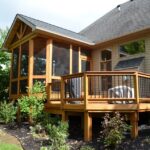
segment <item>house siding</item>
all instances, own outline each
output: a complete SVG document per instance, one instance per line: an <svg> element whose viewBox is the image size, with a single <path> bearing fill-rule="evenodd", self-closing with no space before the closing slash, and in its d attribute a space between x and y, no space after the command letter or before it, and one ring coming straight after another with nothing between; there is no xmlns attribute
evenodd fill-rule
<svg viewBox="0 0 150 150"><path fill-rule="evenodd" d="M145 41L145 67L144 71L147 73L150 73L150 36L146 38Z"/></svg>

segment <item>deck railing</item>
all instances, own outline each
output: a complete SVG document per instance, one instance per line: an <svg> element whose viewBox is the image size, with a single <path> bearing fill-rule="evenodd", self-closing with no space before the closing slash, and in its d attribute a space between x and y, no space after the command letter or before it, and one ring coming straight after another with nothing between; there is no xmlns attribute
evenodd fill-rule
<svg viewBox="0 0 150 150"><path fill-rule="evenodd" d="M134 72L84 72L86 73L81 73L70 75L62 76L61 79L61 83L60 81L49 84L50 93L49 96L49 100L52 101L59 101L62 105L67 104L84 104L85 106L90 103L98 103L119 104L138 104L142 102L150 102L150 75L142 73Z"/></svg>

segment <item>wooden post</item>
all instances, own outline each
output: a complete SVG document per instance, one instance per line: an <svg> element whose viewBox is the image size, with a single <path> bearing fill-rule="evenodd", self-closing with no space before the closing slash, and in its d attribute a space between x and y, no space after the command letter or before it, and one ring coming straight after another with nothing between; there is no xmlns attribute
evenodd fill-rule
<svg viewBox="0 0 150 150"><path fill-rule="evenodd" d="M69 68L69 73L72 74L72 52L73 54L72 49L72 45L70 45L70 68L69 66L70 70Z"/></svg>
<svg viewBox="0 0 150 150"><path fill-rule="evenodd" d="M32 38L30 41L29 39L29 68L28 66L29 72L28 70L29 74L29 76L28 74L29 78L28 81L28 85L29 89L32 87L33 83L32 79L33 81L33 71L34 57L34 42Z"/></svg>
<svg viewBox="0 0 150 150"><path fill-rule="evenodd" d="M82 66L81 61L81 48L79 47L78 55L79 59L78 62L79 68L79 72L83 71L82 70L82 68L81 64Z"/></svg>
<svg viewBox="0 0 150 150"><path fill-rule="evenodd" d="M65 83L63 77L61 77L61 102L62 110L64 105L65 89Z"/></svg>
<svg viewBox="0 0 150 150"><path fill-rule="evenodd" d="M84 99L85 111L87 109L88 105L88 77L84 72Z"/></svg>
<svg viewBox="0 0 150 150"><path fill-rule="evenodd" d="M48 39L46 45L46 85L47 97L48 101L50 97L50 90L51 90L49 85L47 84L51 82L52 70L52 40L50 39Z"/></svg>
<svg viewBox="0 0 150 150"><path fill-rule="evenodd" d="M62 114L62 121L64 122L68 121L68 116L67 112L63 111Z"/></svg>
<svg viewBox="0 0 150 150"><path fill-rule="evenodd" d="M89 112L84 112L84 140L87 141L91 141L92 139L92 116L90 116Z"/></svg>
<svg viewBox="0 0 150 150"><path fill-rule="evenodd" d="M136 100L137 104L137 110L139 110L139 85L138 76L138 72L135 73L134 81L135 95Z"/></svg>
<svg viewBox="0 0 150 150"><path fill-rule="evenodd" d="M135 113L131 113L130 115L131 129L131 136L134 140L138 135L138 112L133 112Z"/></svg>
<svg viewBox="0 0 150 150"><path fill-rule="evenodd" d="M14 52L13 54L14 50L12 48L11 53L12 51L11 58L11 62L10 66L11 64L10 71L10 75L9 79L10 77L9 88L9 99L11 95L11 86L12 82L11 81L12 77L12 73L13 63L13 58Z"/></svg>
<svg viewBox="0 0 150 150"><path fill-rule="evenodd" d="M22 53L21 48L21 44L19 47L19 53L18 66L18 83L17 87L18 85L17 92L17 97L19 97L20 91L20 76L21 62L21 51Z"/></svg>

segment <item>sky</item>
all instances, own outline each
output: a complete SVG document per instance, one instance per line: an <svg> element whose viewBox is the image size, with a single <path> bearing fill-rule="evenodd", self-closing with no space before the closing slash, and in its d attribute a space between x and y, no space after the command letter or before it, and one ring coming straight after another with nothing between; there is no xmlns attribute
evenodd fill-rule
<svg viewBox="0 0 150 150"><path fill-rule="evenodd" d="M27 16L47 22L73 31L78 32L80 31L90 24L96 20L101 17L109 11L114 8L118 5L128 1L130 0L0 0L0 28L4 29L6 26L10 27L16 14L18 13L23 14Z"/></svg>

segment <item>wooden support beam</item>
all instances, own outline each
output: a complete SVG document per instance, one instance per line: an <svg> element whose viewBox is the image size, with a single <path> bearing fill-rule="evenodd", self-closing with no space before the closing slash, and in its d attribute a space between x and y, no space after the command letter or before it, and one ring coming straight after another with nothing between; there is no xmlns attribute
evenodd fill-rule
<svg viewBox="0 0 150 150"><path fill-rule="evenodd" d="M18 85L17 92L17 96L19 96L20 92L20 77L21 63L21 44L19 47L19 56L18 63L19 61L18 66L18 84L17 87Z"/></svg>
<svg viewBox="0 0 150 150"><path fill-rule="evenodd" d="M81 48L79 46L78 56L79 54L79 61L78 59L79 63L78 61L79 69L79 74L82 70L81 61Z"/></svg>
<svg viewBox="0 0 150 150"><path fill-rule="evenodd" d="M31 88L33 84L33 80L32 82L33 78L33 71L34 57L34 42L32 38L30 41L29 39L29 65L28 70L29 68L28 73L29 73L28 77L29 75L28 84L29 88Z"/></svg>
<svg viewBox="0 0 150 150"><path fill-rule="evenodd" d="M69 58L70 62L70 66L69 73L72 74L72 52L73 54L72 49L72 45L70 45L70 60Z"/></svg>
<svg viewBox="0 0 150 150"><path fill-rule="evenodd" d="M9 88L9 99L11 96L11 87L12 75L13 61L13 57L14 53L13 55L14 50L12 49L10 50L12 51L11 58L11 62L10 67L11 65L10 70L10 75L9 79L10 77Z"/></svg>
<svg viewBox="0 0 150 150"><path fill-rule="evenodd" d="M47 97L48 101L50 97L50 92L51 90L49 86L48 87L48 83L51 83L52 69L52 62L51 64L52 60L52 55L51 57L52 53L52 40L50 39L48 39L46 45L46 85Z"/></svg>
<svg viewBox="0 0 150 150"><path fill-rule="evenodd" d="M65 92L65 83L63 82L65 82L62 76L61 79L61 102L62 110L64 108L64 104Z"/></svg>
<svg viewBox="0 0 150 150"><path fill-rule="evenodd" d="M62 114L62 121L64 122L68 121L68 116L67 112L63 111Z"/></svg>
<svg viewBox="0 0 150 150"><path fill-rule="evenodd" d="M92 117L88 112L84 112L84 140L87 141L91 141L92 139Z"/></svg>
<svg viewBox="0 0 150 150"><path fill-rule="evenodd" d="M137 104L137 110L139 110L139 81L138 72L136 72L134 78L134 82L135 96Z"/></svg>
<svg viewBox="0 0 150 150"><path fill-rule="evenodd" d="M131 130L131 136L133 139L137 138L138 134L138 112L134 112L130 114Z"/></svg>
<svg viewBox="0 0 150 150"><path fill-rule="evenodd" d="M88 77L85 73L84 75L84 99L85 111L88 107Z"/></svg>

